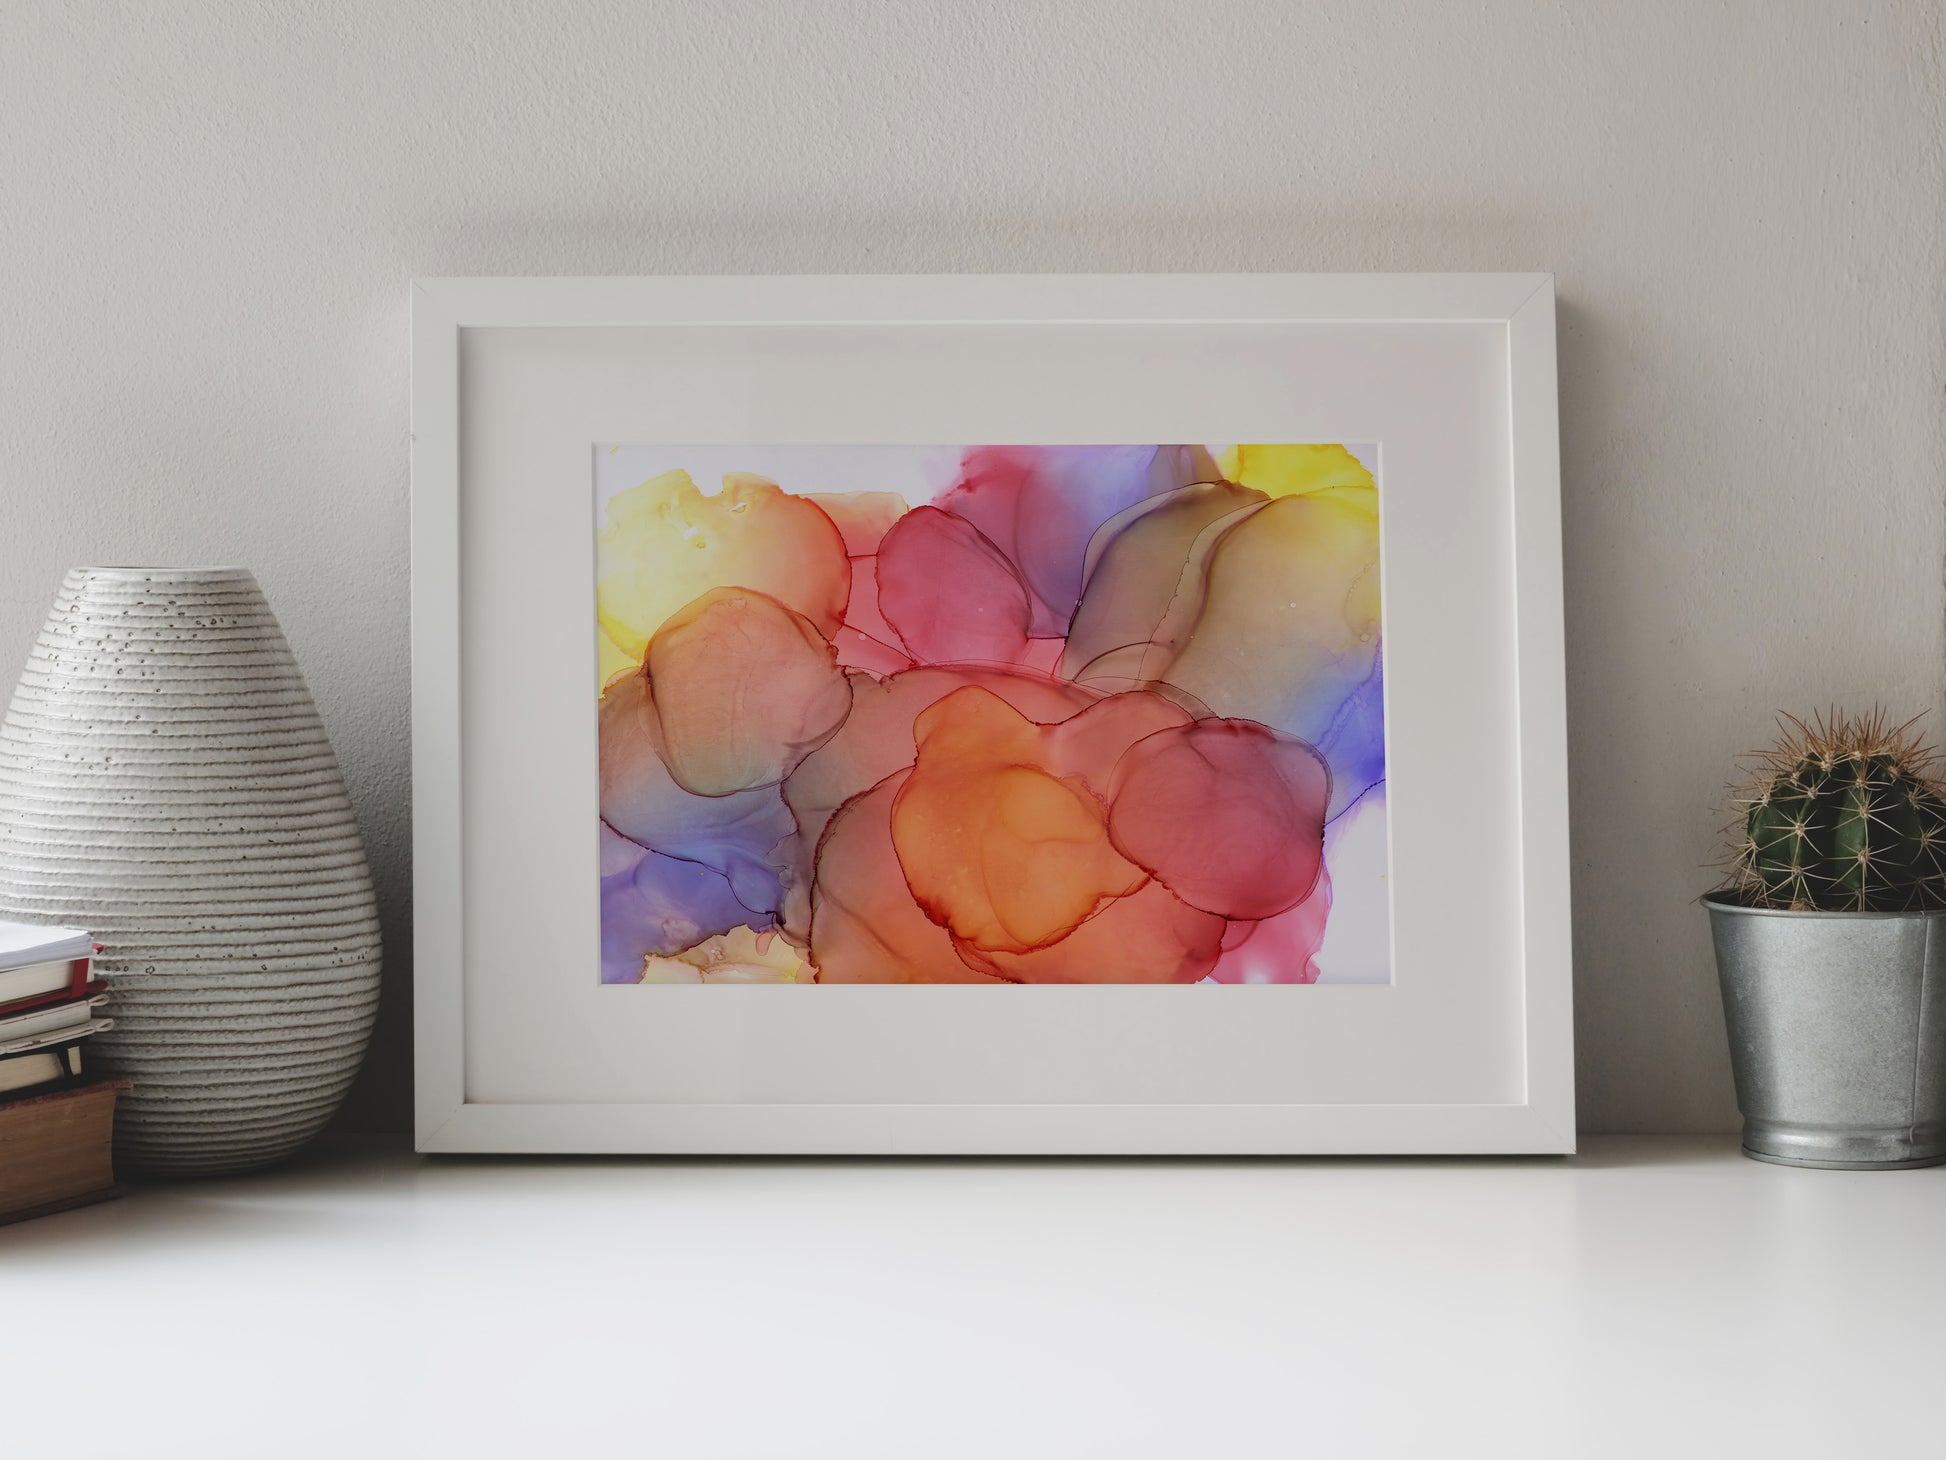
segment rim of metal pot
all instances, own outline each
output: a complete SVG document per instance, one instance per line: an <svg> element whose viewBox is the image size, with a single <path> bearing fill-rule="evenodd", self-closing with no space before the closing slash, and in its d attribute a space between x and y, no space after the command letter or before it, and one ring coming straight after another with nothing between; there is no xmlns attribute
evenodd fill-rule
<svg viewBox="0 0 1946 1460"><path fill-rule="evenodd" d="M1699 901L1711 911L1777 918L1796 919L1885 920L1913 918L1946 918L1946 908L1888 911L1866 910L1781 909L1752 906L1732 900L1721 893L1711 892L1701 896Z"/></svg>

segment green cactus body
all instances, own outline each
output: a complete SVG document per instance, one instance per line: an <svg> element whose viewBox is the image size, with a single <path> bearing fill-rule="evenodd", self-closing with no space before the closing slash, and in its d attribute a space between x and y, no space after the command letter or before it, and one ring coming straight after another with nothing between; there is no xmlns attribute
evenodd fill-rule
<svg viewBox="0 0 1946 1460"><path fill-rule="evenodd" d="M1806 755L1780 774L1748 806L1743 861L1770 904L1783 907L1890 911L1937 905L1946 898L1946 801L1893 755L1846 751Z"/></svg>

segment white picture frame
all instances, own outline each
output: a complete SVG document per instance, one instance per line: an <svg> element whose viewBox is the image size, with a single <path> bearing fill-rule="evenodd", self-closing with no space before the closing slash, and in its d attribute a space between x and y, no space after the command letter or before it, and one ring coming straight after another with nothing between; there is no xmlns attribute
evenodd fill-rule
<svg viewBox="0 0 1946 1460"><path fill-rule="evenodd" d="M420 1152L1249 1154L1562 1153L1574 1150L1569 872L1554 296L1551 274L716 277L422 279L412 285L412 495L415 1129ZM468 681L468 593L485 528L472 521L493 493L480 420L469 419L467 391L493 389L495 351L545 350L547 363L525 366L529 406L492 412L495 430L557 431L591 448L588 422L531 385L587 354L592 372L627 353L746 331L846 342L838 369L868 370L877 339L1065 340L1069 357L1112 363L1111 340L1256 339L1265 328L1355 352L1368 337L1394 363L1360 388L1409 414L1441 340L1465 339L1465 389L1479 439L1480 559L1427 569L1449 602L1504 601L1495 642L1471 649L1501 668L1479 709L1508 762L1486 839L1509 849L1478 904L1481 937L1506 941L1491 961L1507 992L1494 1003L1495 1098L1430 1099L1341 1075L1351 1099L1106 1100L899 1099L896 1080L867 1100L617 1099L594 1090L605 1061L559 1030L507 1036L509 1015L487 1008L485 968L501 938L468 938L469 917L513 917L487 886L519 885L521 856L539 868L542 852L467 832L484 811L469 789L466 755L488 753L464 721L487 676ZM943 435L923 371L899 370L884 411L907 414L918 440L1035 439ZM753 440L785 439L760 424L768 406L755 386L713 429L727 441L744 421ZM512 931L573 922L581 909L539 896ZM911 989L833 989L799 996L759 990L672 990L804 1000L829 995L911 997ZM537 698L496 680L497 709ZM1099 430L1071 439L1212 439L1202 435L1107 436ZM1387 578L1386 627L1405 588ZM1091 419L1112 422L1115 400L1105 400ZM1235 435L1219 439L1342 439ZM1166 375L1169 349L1151 353Z"/></svg>

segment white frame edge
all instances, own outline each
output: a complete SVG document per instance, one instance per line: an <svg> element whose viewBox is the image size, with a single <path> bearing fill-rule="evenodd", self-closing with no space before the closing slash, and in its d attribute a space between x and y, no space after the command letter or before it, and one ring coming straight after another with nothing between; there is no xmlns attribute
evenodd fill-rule
<svg viewBox="0 0 1946 1460"><path fill-rule="evenodd" d="M1553 275L1530 274L813 276L417 279L412 288L411 391L415 1145L420 1152L847 1154L1564 1154L1575 1150L1563 596ZM469 1104L466 1100L462 922L464 877L461 794L459 348L463 328L648 325L657 323L1130 322L1496 322L1508 328L1508 421L1513 493L1523 960L1525 1101L1490 1105L683 1105Z"/></svg>
<svg viewBox="0 0 1946 1460"><path fill-rule="evenodd" d="M415 1133L418 1149L432 1149L440 1132L464 1107L463 960L456 936L432 937L431 929L459 929L463 907L460 680L456 647L460 643L459 332L464 326L452 292L431 281L415 284L412 291L411 398L412 725Z"/></svg>

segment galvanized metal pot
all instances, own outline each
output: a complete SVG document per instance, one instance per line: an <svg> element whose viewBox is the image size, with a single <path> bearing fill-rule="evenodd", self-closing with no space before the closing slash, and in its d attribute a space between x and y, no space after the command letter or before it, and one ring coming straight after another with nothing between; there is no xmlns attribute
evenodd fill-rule
<svg viewBox="0 0 1946 1460"><path fill-rule="evenodd" d="M1826 1168L1881 1169L1946 1163L1946 911L1892 913L1784 911L1747 907L1713 895L1703 899L1710 916L1739 1104L1744 1117L1743 1153L1761 1161Z"/></svg>

